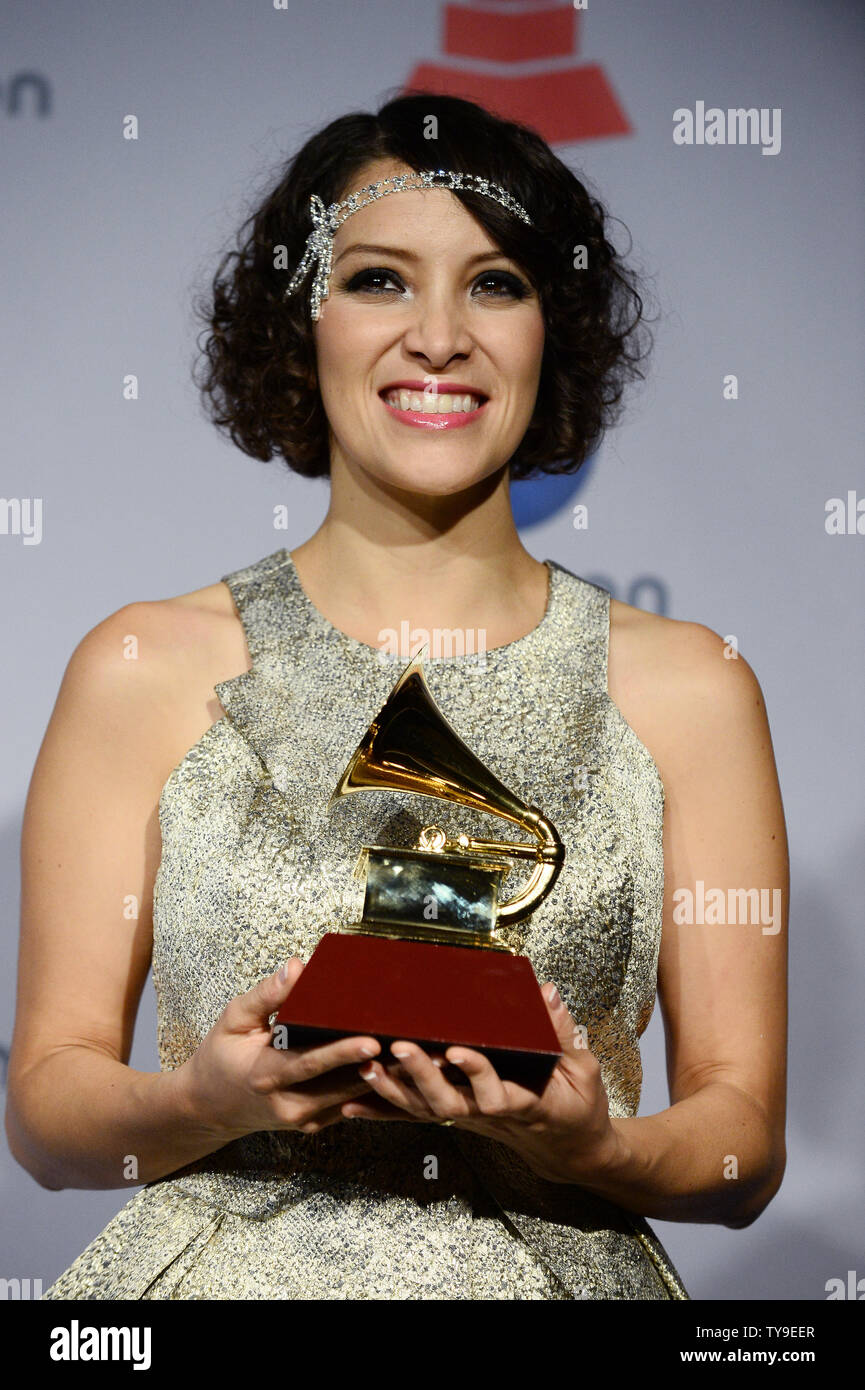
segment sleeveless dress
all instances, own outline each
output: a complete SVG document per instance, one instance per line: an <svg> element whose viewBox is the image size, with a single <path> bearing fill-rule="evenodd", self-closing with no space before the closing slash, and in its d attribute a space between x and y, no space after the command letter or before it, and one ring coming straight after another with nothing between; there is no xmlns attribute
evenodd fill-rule
<svg viewBox="0 0 865 1390"><path fill-rule="evenodd" d="M460 1300L688 1299L671 1259L644 1219L570 1184L544 1181L505 1145L454 1126L352 1118L310 1135L289 1131L251 1134L139 1190L42 1297L56 1300L221 1299ZM163 847L154 893L153 965L161 1069L176 1069L190 1057L231 998L249 989L294 954L307 961L324 931L360 919L364 887L351 873L362 844L413 845L424 824L500 839L521 838L519 828L497 817L383 788L341 798L328 814L326 800L405 664L337 630L309 600L285 548L225 577L245 630L252 669L215 687L225 712L169 775L158 803ZM662 919L664 790L655 763L607 694L609 593L548 559L549 593L542 622L523 638L484 652L425 658L426 680L441 711L472 750L508 788L550 817L566 845L567 860L555 887L529 920L500 930L530 960L539 982L554 981L573 1019L585 1025L616 1118L636 1115L642 1079L639 1041L653 1010ZM527 866L506 881L509 898L531 870Z"/></svg>

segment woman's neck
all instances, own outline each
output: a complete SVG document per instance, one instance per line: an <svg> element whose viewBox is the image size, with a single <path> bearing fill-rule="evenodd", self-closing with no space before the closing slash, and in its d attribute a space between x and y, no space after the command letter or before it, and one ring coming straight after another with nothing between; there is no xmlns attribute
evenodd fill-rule
<svg viewBox="0 0 865 1390"><path fill-rule="evenodd" d="M454 531L432 537L415 536L412 543L384 543L328 516L315 534L291 552L300 582L312 604L337 628L360 641L376 647L383 631L423 630L471 630L477 651L479 638L486 649L514 641L530 632L543 618L548 598L548 570L525 550L511 520L511 532L486 534L483 544L464 545Z"/></svg>

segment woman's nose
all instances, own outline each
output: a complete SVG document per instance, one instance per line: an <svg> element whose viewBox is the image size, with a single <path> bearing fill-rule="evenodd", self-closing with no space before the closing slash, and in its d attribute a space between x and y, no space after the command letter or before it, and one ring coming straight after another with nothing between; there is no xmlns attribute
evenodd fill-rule
<svg viewBox="0 0 865 1390"><path fill-rule="evenodd" d="M443 296L419 297L415 302L412 321L405 334L405 348L414 356L423 357L433 369L442 368L455 357L464 358L470 354L472 343L465 319L465 312L462 306Z"/></svg>

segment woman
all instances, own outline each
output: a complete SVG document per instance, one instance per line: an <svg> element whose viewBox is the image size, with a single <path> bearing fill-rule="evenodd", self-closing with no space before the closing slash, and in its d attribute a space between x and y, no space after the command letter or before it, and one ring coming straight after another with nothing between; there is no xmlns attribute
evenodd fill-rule
<svg viewBox="0 0 865 1390"><path fill-rule="evenodd" d="M786 887L785 830L768 726L756 678L711 630L633 610L555 562L538 563L520 543L509 504L509 478L576 469L600 439L642 357L641 296L605 234L604 210L538 137L465 102L422 95L337 120L309 141L253 216L247 239L216 274L202 384L216 421L248 454L330 479L330 510L318 531L293 551L280 550L189 595L122 608L86 636L72 657L35 771L25 819L23 938L7 1129L15 1155L45 1188L144 1185L47 1293L46 1298L681 1299L689 1296L645 1217L747 1226L777 1191L784 1170L785 931L682 922L680 889ZM386 635L459 629L470 652L427 663L427 681L443 713L491 772L547 814L566 842L567 862L552 894L507 940L532 961L564 1053L540 1096L499 1078L484 1055L456 1046L433 1058L406 1039L386 1052L369 1036L283 1052L271 1046L271 1023L324 930L358 918L353 860L361 843L413 845L429 804L383 790L325 805L348 757L391 689L398 669L381 659ZM639 1119L639 1045L658 987L665 1020L672 1106ZM159 1007L160 1074L127 1067L134 1020L151 955ZM452 834L465 827L465 811L437 802L436 821ZM502 821L479 815L472 833L502 838Z"/></svg>

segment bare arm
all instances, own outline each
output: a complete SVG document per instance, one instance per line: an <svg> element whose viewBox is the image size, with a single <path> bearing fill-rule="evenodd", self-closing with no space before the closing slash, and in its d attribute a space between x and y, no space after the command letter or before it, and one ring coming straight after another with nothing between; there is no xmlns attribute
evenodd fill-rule
<svg viewBox="0 0 865 1390"><path fill-rule="evenodd" d="M184 727L174 686L190 679L181 653L190 636L188 619L166 613L165 605L135 604L114 614L85 637L70 661L36 764L25 812L22 842L22 918L16 1020L10 1062L6 1128L12 1153L43 1187L115 1188L155 1180L241 1136L261 1129L316 1128L340 1118L339 1103L367 1089L352 1067L349 1081L333 1070L364 1059L356 1038L297 1054L274 1052L267 1020L297 979L301 966L293 962L284 981L270 977L230 1004L192 1058L175 1072L142 1073L128 1067L135 1019L151 956L153 889L161 848L157 802L166 775L203 730ZM124 660L124 643L130 634L139 638L139 658Z"/></svg>
<svg viewBox="0 0 865 1390"><path fill-rule="evenodd" d="M130 1154L136 1156L140 1181L159 1176L219 1146L219 1139L196 1133L173 1075L140 1073L127 1067L138 1005L151 959L153 886L160 850L157 801L170 761L165 730L174 726L158 655L161 642L148 604L137 604L112 615L84 638L70 660L34 771L25 811L22 839L22 920L16 1020L10 1063L7 1133L13 1154L44 1186L123 1187ZM138 658L124 659L129 635L139 640Z"/></svg>
<svg viewBox="0 0 865 1390"><path fill-rule="evenodd" d="M632 1211L662 1219L746 1226L759 1215L781 1185L785 1163L787 913L789 880L785 825L766 712L757 679L743 658L725 659L722 639L704 627L684 623L663 651L663 664L656 667L657 703L634 728L656 757L665 787L665 905L658 985L666 1032L671 1107L655 1115L612 1120L619 1144L604 1172L580 1182ZM725 911L712 923L711 889L723 890ZM736 890L767 889L757 901Z"/></svg>

